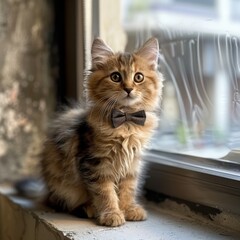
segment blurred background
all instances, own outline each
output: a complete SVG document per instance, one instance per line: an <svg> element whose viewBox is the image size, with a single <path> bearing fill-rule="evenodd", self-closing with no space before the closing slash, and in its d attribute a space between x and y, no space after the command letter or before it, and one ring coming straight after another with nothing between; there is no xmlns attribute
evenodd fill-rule
<svg viewBox="0 0 240 240"><path fill-rule="evenodd" d="M41 145L49 115L53 111L56 100L56 89L54 72L57 65L53 62L54 49L52 49L53 44L54 24L53 3L45 0L41 1L15 1L1 0L0 3L0 180L16 179L21 176L36 172L39 150Z"/></svg>
<svg viewBox="0 0 240 240"><path fill-rule="evenodd" d="M236 0L91 0L87 1L67 0L0 0L0 181L10 180L38 173L39 155L46 130L48 121L53 117L53 113L63 104L76 100L84 104L83 89L84 69L90 66L90 47L94 37L100 36L115 50L133 51L152 35L158 38L160 47L159 60L159 69L164 75L164 93L161 107L159 128L149 148L156 152L169 152L210 158L219 161L230 153L234 153L233 162L239 162L240 134L240 99L239 86L240 82L239 45L240 2Z"/></svg>

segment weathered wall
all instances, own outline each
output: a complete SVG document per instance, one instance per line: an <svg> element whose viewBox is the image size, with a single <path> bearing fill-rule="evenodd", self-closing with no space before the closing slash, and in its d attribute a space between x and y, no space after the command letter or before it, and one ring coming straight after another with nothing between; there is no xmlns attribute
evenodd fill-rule
<svg viewBox="0 0 240 240"><path fill-rule="evenodd" d="M50 49L51 35L53 28L53 8L50 0L0 0L0 180L16 179L20 176L32 173L37 170L38 155L41 145L49 114L53 108L55 96L51 74L50 59Z"/></svg>

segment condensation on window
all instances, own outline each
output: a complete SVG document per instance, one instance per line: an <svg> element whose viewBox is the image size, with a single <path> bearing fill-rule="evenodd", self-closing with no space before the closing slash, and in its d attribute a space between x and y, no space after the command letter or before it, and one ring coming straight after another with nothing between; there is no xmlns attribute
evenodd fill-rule
<svg viewBox="0 0 240 240"><path fill-rule="evenodd" d="M194 0L158 0L128 1L124 0L122 4L122 22L128 38L126 49L133 49L137 47L149 37L154 36L158 38L160 47L159 62L159 68L164 76L164 92L160 115L160 124L150 148L155 150L168 151L212 158L220 158L226 155L232 150L240 150L240 58L240 24L239 1L215 0L210 1Z"/></svg>

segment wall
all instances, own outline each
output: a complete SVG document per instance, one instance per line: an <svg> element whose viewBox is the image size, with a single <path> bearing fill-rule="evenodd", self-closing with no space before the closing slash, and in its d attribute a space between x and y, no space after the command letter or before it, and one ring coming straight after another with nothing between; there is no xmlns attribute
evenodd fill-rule
<svg viewBox="0 0 240 240"><path fill-rule="evenodd" d="M53 85L53 78L51 74L50 50L52 38L53 24L53 7L50 0L0 0L0 103L0 181L16 179L20 177L37 171L38 156L41 146L49 115L52 111L54 104L55 95Z"/></svg>

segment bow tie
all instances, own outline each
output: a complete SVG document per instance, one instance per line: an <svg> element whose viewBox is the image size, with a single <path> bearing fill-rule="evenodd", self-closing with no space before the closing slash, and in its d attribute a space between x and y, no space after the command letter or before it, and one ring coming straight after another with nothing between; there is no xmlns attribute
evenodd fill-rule
<svg viewBox="0 0 240 240"><path fill-rule="evenodd" d="M115 109L114 108L111 114L112 126L115 128L119 127L122 124L127 121L131 121L139 125L144 126L145 121L146 119L146 115L144 110L138 111L139 112L129 113L125 113L119 110Z"/></svg>

